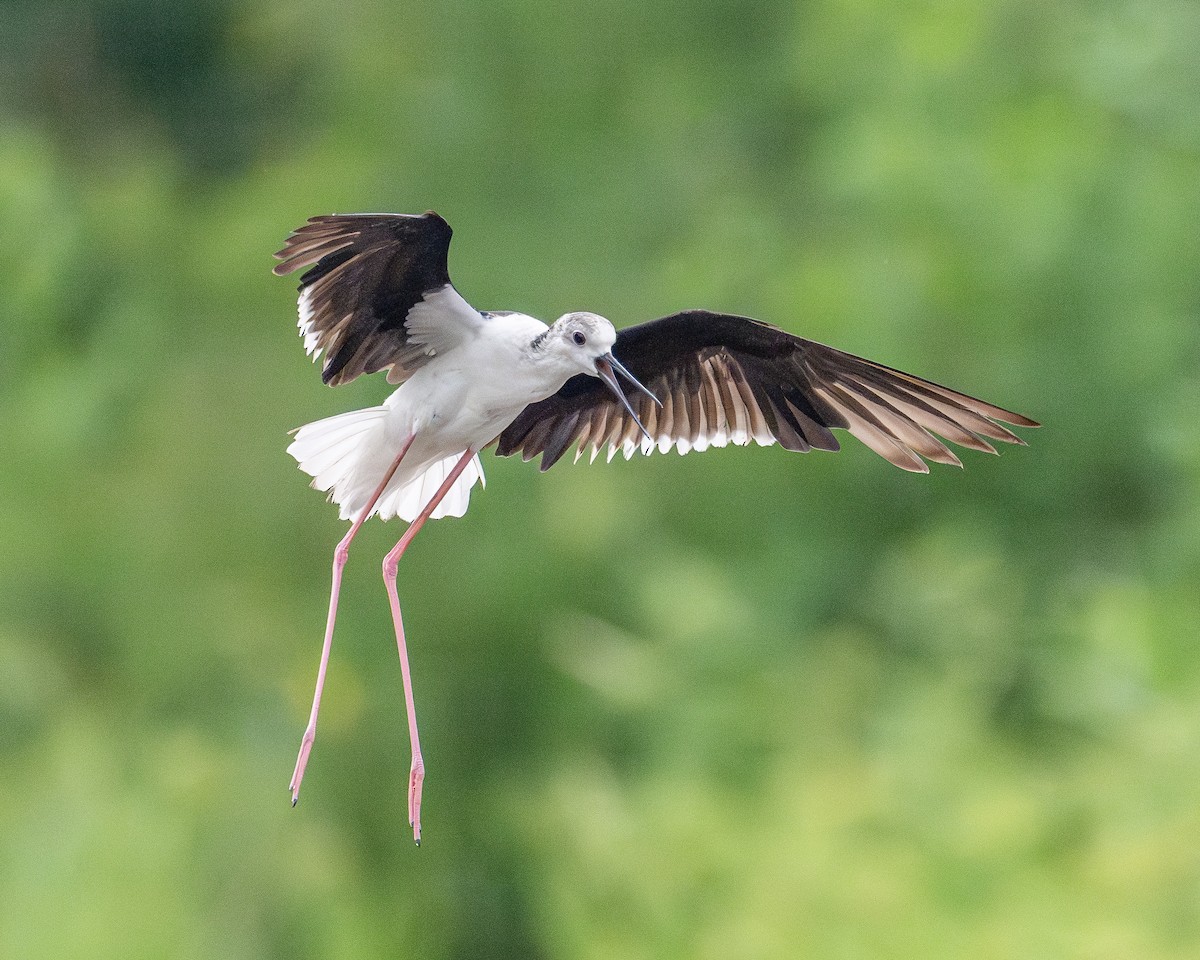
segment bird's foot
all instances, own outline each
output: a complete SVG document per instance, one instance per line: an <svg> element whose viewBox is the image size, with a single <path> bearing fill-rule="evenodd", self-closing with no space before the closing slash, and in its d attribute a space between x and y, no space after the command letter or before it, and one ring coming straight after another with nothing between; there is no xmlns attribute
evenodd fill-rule
<svg viewBox="0 0 1200 960"><path fill-rule="evenodd" d="M315 736L315 725L310 723L304 733L296 764L289 787L291 794L291 802L294 807L298 801L300 788L306 766Z"/></svg>
<svg viewBox="0 0 1200 960"><path fill-rule="evenodd" d="M422 757L418 753L413 759L411 768L408 795L409 822L413 829L415 843L419 846L421 841L420 809L424 774L424 767Z"/></svg>

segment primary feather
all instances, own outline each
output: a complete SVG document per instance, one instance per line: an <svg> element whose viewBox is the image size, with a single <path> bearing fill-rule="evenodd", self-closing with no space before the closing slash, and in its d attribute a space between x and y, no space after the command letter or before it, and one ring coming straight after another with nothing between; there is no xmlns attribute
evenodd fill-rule
<svg viewBox="0 0 1200 960"><path fill-rule="evenodd" d="M641 436L632 417L591 377L574 377L559 392L525 409L499 437L498 453L503 456L519 453L526 461L541 453L541 469L548 469L575 443L578 457L588 450L593 458L606 447L608 457L677 449L681 454L714 446L777 443L791 451L840 449L832 429L845 429L892 464L909 471L927 472L926 460L961 465L957 457L937 436L972 449L995 452L985 438L1010 443L1024 443L1000 423L1037 427L1033 420L957 391L792 334L750 318L693 309L619 331L613 353L662 401L661 409L639 394L630 399L651 438Z"/></svg>

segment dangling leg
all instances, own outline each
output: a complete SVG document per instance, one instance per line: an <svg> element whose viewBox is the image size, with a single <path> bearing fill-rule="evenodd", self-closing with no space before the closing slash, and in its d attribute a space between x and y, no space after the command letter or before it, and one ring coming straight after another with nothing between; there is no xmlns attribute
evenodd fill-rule
<svg viewBox="0 0 1200 960"><path fill-rule="evenodd" d="M342 573L347 560L349 546L362 524L369 515L415 439L415 433L409 435L383 479L346 535L335 548L329 609L320 663L309 721L303 736L296 764L289 787L293 806L297 803L302 779L314 739L319 708L335 624Z"/></svg>
<svg viewBox="0 0 1200 960"><path fill-rule="evenodd" d="M420 747L407 651L396 581L398 562L410 542L454 484L476 452L469 448L462 456L427 505L407 529L397 544L386 556L383 562L383 573L396 633L404 689L412 758L408 796L409 820L414 832L414 840L419 846L421 837L420 810L424 768Z"/></svg>

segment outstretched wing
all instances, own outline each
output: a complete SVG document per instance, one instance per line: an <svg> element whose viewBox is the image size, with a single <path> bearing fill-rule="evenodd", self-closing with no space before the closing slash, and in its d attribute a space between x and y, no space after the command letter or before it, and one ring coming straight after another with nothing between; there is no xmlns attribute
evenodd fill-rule
<svg viewBox="0 0 1200 960"><path fill-rule="evenodd" d="M578 444L576 459L590 447L592 460L606 446L609 460L619 451L628 459L636 452L703 450L710 446L780 443L787 450L840 449L831 429L845 429L898 468L927 473L927 460L962 466L940 437L964 447L995 453L988 440L1020 444L1024 442L1000 422L1031 428L1039 425L1033 420L931 382L790 334L758 320L704 311L686 311L620 331L612 353L663 403L661 409L635 391L629 399L654 442L644 439L634 421L599 379L582 374L571 379L553 396L527 407L499 437L498 455L518 453L527 461L541 452L541 470L550 468L574 442Z"/></svg>
<svg viewBox="0 0 1200 960"><path fill-rule="evenodd" d="M471 336L485 319L456 292L449 279L447 259L452 232L449 224L434 212L421 215L367 214L317 216L292 232L276 257L282 261L272 271L281 276L307 266L299 285L299 326L307 353L314 357L326 355L321 377L330 386L349 382L361 374L387 369L389 382L400 383L432 357Z"/></svg>

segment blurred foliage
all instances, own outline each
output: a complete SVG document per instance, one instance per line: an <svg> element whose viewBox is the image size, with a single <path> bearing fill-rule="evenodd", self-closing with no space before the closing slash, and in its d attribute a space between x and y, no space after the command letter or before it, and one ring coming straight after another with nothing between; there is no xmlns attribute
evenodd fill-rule
<svg viewBox="0 0 1200 960"><path fill-rule="evenodd" d="M6 453L0 495L0 956L25 958L250 957L1194 958L1200 948L1200 280L1200 7L1184 0L868 4L849 0L746 4L715 0L575 5L195 0L8 0L0 6L0 420ZM549 317L588 307L623 325L694 305L745 313L967 390L1044 420L1027 447L909 477L851 442L837 457L755 449L551 470L488 458L489 485L464 520L430 525L401 569L428 769L424 846L412 847L403 800L408 764L400 680L377 563L400 529L371 523L352 553L319 735L299 808L285 799L318 656L331 550L343 528L282 452L288 427L382 398L381 381L325 392L295 338L293 287L267 272L286 232L316 212L430 209L457 228L451 271L468 300Z"/></svg>

